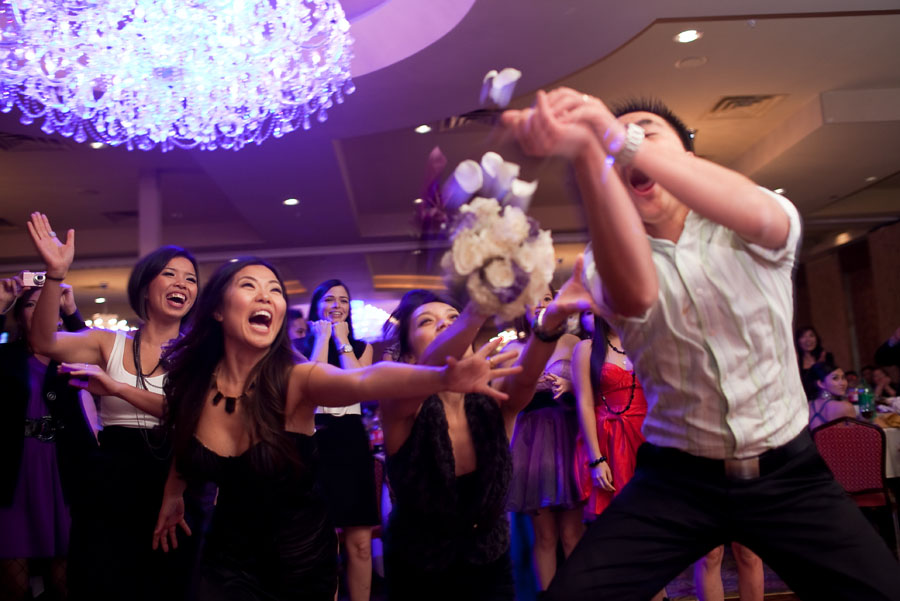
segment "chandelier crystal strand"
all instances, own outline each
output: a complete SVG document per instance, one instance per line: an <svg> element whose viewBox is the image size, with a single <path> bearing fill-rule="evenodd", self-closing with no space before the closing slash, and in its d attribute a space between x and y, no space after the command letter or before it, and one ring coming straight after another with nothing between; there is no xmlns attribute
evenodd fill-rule
<svg viewBox="0 0 900 601"><path fill-rule="evenodd" d="M342 8L338 0L7 0L0 3L0 110L7 112L18 107L24 125L43 117L42 131L71 137L80 143L91 139L114 146L124 144L129 150L161 148L239 149L251 142L260 144L270 135L278 138L300 127L310 129L312 121L325 122L328 110L355 90L350 75L352 37Z"/></svg>

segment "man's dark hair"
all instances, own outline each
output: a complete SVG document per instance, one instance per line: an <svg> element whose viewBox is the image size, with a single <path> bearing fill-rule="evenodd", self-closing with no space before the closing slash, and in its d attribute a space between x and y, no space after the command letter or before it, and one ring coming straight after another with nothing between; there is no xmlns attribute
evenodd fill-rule
<svg viewBox="0 0 900 601"><path fill-rule="evenodd" d="M629 98L615 104L610 108L615 117L634 112L647 112L657 115L670 125L678 135L685 149L692 152L694 151L692 132L677 115L672 112L670 108L657 98Z"/></svg>

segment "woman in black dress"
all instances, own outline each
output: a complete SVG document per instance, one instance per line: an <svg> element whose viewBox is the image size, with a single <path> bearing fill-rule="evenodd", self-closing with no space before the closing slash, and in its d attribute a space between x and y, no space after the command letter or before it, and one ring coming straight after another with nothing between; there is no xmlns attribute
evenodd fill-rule
<svg viewBox="0 0 900 601"><path fill-rule="evenodd" d="M350 601L368 601L371 592L372 570L371 546L372 528L382 521L377 509L373 459L370 451L368 436L362 420L360 402L346 407L319 407L316 416L316 442L321 463L320 478L333 526L342 529L347 552L347 585ZM312 295L309 312L311 331L303 341L301 352L312 361L325 362L344 369L354 369L371 365L373 352L372 346L355 338L352 321L351 296L346 284L336 278L320 283Z"/></svg>
<svg viewBox="0 0 900 601"><path fill-rule="evenodd" d="M246 258L221 265L200 296L190 331L168 351L165 360L169 375L165 387L169 410L166 422L174 436L176 459L168 479L153 543L166 549L177 544L176 525L185 529L182 493L189 478L211 479L219 485L219 497L201 561L199 599L295 599L332 601L337 583L336 538L328 521L325 504L315 485L314 413L316 405L345 406L369 398L384 396L398 387L426 396L444 389L491 392L487 380L510 373L509 369L492 369L485 357L493 346L482 349L477 356L440 369L384 364L357 370L342 370L317 361L295 364L285 321L287 302L283 281L272 266L260 259Z"/></svg>
<svg viewBox="0 0 900 601"><path fill-rule="evenodd" d="M512 600L514 593L509 547L509 526L505 506L513 467L508 444L518 413L531 400L539 377L564 332L569 314L589 308L590 300L581 283L581 258L572 277L542 314L517 363L523 371L492 384L509 395L500 400L477 394L444 393L416 397L408 390L412 403L382 403L387 469L395 499L386 536L386 566L390 600ZM449 357L462 357L472 352L472 343L488 319L471 304L461 311L455 302L422 289L407 293L385 327L396 340L400 362L441 365ZM493 361L502 362L508 353L501 353Z"/></svg>

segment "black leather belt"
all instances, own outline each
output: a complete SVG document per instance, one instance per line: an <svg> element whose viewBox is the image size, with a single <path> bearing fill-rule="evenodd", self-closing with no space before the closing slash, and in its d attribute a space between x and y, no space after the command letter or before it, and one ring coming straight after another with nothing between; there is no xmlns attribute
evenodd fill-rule
<svg viewBox="0 0 900 601"><path fill-rule="evenodd" d="M40 418L25 418L24 425L24 436L34 438L42 442L54 442L58 431L62 429L62 425L55 419L49 416L45 416Z"/></svg>
<svg viewBox="0 0 900 601"><path fill-rule="evenodd" d="M706 474L712 477L725 477L732 480L749 480L770 474L814 444L808 430L804 429L799 435L784 445L767 451L758 456L744 459L714 459L696 456L674 448L658 446L646 443L639 448L639 458L643 457L648 464L667 468L688 469Z"/></svg>

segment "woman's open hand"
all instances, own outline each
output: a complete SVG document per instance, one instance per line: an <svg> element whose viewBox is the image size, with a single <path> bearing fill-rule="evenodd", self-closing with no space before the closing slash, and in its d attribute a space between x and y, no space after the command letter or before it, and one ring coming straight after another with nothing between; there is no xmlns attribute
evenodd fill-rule
<svg viewBox="0 0 900 601"><path fill-rule="evenodd" d="M58 372L62 374L70 374L68 385L85 390L92 394L102 396L116 396L120 383L109 376L107 372L98 365L83 363L61 363L58 368Z"/></svg>
<svg viewBox="0 0 900 601"><path fill-rule="evenodd" d="M152 549L162 548L163 552L169 552L170 545L173 550L178 548L177 533L178 526L189 536L193 535L184 518L185 510L183 495L167 494L163 498L157 523L153 533Z"/></svg>
<svg viewBox="0 0 900 601"><path fill-rule="evenodd" d="M56 233L52 228L46 215L39 212L33 212L27 226L35 247L46 264L48 276L59 279L64 278L74 259L75 232L72 228L67 231L65 244L59 240Z"/></svg>
<svg viewBox="0 0 900 601"><path fill-rule="evenodd" d="M571 277L563 284L554 300L548 306L544 318L544 323L547 330L552 331L572 314L587 310L597 313L599 310L590 293L584 286L584 256L580 253L576 259Z"/></svg>
<svg viewBox="0 0 900 601"><path fill-rule="evenodd" d="M489 384L491 380L515 374L521 372L521 366L507 367L494 367L518 356L518 351L508 351L489 357L499 346L503 341L499 338L484 345L475 353L460 360L448 356L444 374L445 389L449 391L467 393L471 392L484 394L500 401L508 399L508 395L492 388Z"/></svg>

